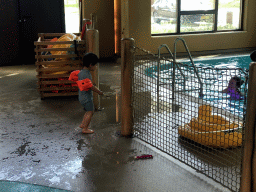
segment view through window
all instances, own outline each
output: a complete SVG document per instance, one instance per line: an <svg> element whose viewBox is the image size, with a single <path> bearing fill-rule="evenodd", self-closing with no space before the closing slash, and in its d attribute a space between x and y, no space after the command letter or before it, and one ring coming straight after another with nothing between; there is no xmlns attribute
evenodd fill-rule
<svg viewBox="0 0 256 192"><path fill-rule="evenodd" d="M65 10L65 19L66 33L78 33L79 31L79 0L64 0Z"/></svg>
<svg viewBox="0 0 256 192"><path fill-rule="evenodd" d="M237 30L241 30L242 0L180 0L151 0L151 35L164 34L174 34L198 32L209 32L218 31Z"/></svg>

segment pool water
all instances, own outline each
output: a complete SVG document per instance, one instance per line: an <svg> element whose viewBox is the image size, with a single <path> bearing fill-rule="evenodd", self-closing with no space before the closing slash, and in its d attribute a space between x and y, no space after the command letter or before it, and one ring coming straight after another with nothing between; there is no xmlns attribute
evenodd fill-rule
<svg viewBox="0 0 256 192"><path fill-rule="evenodd" d="M219 92L228 86L228 82L231 77L236 75L246 82L246 77L248 74L249 65L251 62L250 55L242 55L244 56L239 56L222 58L206 60L196 61L195 64L198 67L212 67L216 69L223 69L225 70L220 70L219 76L215 80L210 83L215 83L204 91L204 95L203 99L218 107L226 110L236 115L243 116L245 109L245 100L247 93L247 82L241 86L240 90L243 95L244 96L242 100L234 100L230 99L230 95L223 93ZM226 71L225 69L232 69L230 71Z"/></svg>
<svg viewBox="0 0 256 192"><path fill-rule="evenodd" d="M252 62L249 55L242 55L240 56L220 57L215 57L204 59L197 60L199 59L194 60L196 66L199 67L206 67L229 68L234 68L249 69L249 64ZM185 61L184 63L186 63Z"/></svg>
<svg viewBox="0 0 256 192"><path fill-rule="evenodd" d="M70 191L59 189L54 188L46 186L37 185L33 184L19 182L9 181L0 181L0 191L3 192L70 192Z"/></svg>
<svg viewBox="0 0 256 192"><path fill-rule="evenodd" d="M245 106L247 91L247 82L249 65L251 62L250 55L241 55L243 56L223 57L215 57L203 59L195 59L194 62L197 69L200 77L203 84L203 100L204 100L219 108L224 109L236 115L243 116L245 110ZM228 94L220 92L225 88L226 88L231 77L237 76L246 82L240 88L241 93L245 96L240 100L232 100ZM190 61L179 61L180 62L191 67L181 67L182 71L186 72L186 82L185 80L186 87L190 87L199 88L200 85L193 70L192 69ZM159 78L160 76L160 82L167 84L171 84L173 78L166 78L172 76L172 67L171 63L164 63L166 64L161 64ZM145 74L153 78L157 78L157 67L155 66L146 69ZM177 69L177 71L175 76L176 88L181 90L182 86L177 82L182 82L182 78L184 79ZM184 91L192 96L199 97L198 91Z"/></svg>

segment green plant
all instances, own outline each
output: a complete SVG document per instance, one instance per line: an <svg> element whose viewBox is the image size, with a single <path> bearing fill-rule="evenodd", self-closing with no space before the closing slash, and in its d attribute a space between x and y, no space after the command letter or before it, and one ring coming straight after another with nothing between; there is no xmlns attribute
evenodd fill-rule
<svg viewBox="0 0 256 192"><path fill-rule="evenodd" d="M224 3L219 3L219 8L240 8L240 0L233 0L232 2Z"/></svg>
<svg viewBox="0 0 256 192"><path fill-rule="evenodd" d="M159 25L161 26L160 28L158 24L152 24L151 29L151 34L155 34L166 33L175 33L176 31L176 26L175 24L171 24L169 22Z"/></svg>
<svg viewBox="0 0 256 192"><path fill-rule="evenodd" d="M218 26L218 30L233 30L238 28L236 27L231 24L227 24L224 26Z"/></svg>
<svg viewBox="0 0 256 192"><path fill-rule="evenodd" d="M79 4L65 4L65 8L71 8L71 7L75 8L79 8Z"/></svg>

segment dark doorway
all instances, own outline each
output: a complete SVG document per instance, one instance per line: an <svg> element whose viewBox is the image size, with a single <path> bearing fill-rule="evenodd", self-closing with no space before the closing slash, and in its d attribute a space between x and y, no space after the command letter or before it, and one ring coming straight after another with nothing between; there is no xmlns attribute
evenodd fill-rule
<svg viewBox="0 0 256 192"><path fill-rule="evenodd" d="M36 41L38 37L38 33L61 33L65 32L64 0L0 0L0 20L1 24L0 31L0 41L2 42L0 46L0 53L2 58L0 61L0 65L10 65L32 64L35 62L34 45L34 41Z"/></svg>

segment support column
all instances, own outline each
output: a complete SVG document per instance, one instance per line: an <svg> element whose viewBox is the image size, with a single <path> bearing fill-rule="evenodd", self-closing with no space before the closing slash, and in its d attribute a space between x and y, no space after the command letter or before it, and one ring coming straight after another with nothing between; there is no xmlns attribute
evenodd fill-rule
<svg viewBox="0 0 256 192"><path fill-rule="evenodd" d="M122 0L121 3L121 37L124 38L129 38L129 0Z"/></svg>
<svg viewBox="0 0 256 192"><path fill-rule="evenodd" d="M121 0L114 0L114 24L115 40L115 54L119 56L120 56L121 52Z"/></svg>
<svg viewBox="0 0 256 192"><path fill-rule="evenodd" d="M87 53L90 52L94 53L95 54L99 57L99 34L98 30L94 29L88 29L86 32L86 41ZM99 88L99 77L98 72L99 68L99 64L97 64L97 67L95 71L91 71L92 79L94 85ZM98 110L100 106L100 103L99 96L97 93L93 92L93 100L95 109Z"/></svg>
<svg viewBox="0 0 256 192"><path fill-rule="evenodd" d="M244 151L242 163L242 172L241 177L240 192L247 192L256 191L256 150L255 143L256 137L255 133L256 123L256 73L256 63L251 63L249 69L249 75L248 94L247 101L246 118L244 136Z"/></svg>
<svg viewBox="0 0 256 192"><path fill-rule="evenodd" d="M134 64L134 55L133 51L134 41L132 38L124 38L126 39L122 39L121 48L121 96L122 100L121 121L121 135L124 136L131 136L133 131L133 119L132 98L132 80Z"/></svg>

